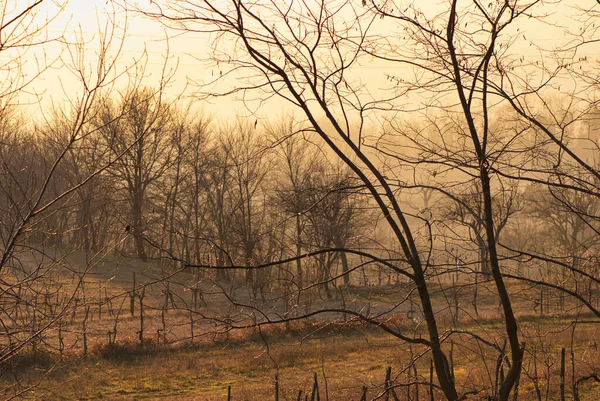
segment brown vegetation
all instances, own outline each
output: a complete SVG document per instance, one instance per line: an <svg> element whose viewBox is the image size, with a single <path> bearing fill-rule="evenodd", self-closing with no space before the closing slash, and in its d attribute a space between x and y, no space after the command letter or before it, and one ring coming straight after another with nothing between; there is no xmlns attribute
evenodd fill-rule
<svg viewBox="0 0 600 401"><path fill-rule="evenodd" d="M127 32L116 25L117 7L110 22L97 33L98 50L89 61L83 32L73 44L62 35L50 36L52 19L39 19L42 0L0 8L0 56L0 73L7 75L0 87L0 374L6 397L220 397L230 380L256 379L254 384L238 386L246 398L282 397L292 399L318 385L323 398L445 399L538 400L596 397L600 367L596 342L600 306L598 264L600 229L598 60L582 55L599 42L598 3L584 8L540 0L450 2L433 7L400 1L304 0L291 2L201 1L156 1L135 11L164 25L169 32L201 34L213 40L205 61L219 72L197 86L196 100L238 94L249 108L275 98L291 103L298 115L281 119L207 117L164 92L176 75L164 65L157 87L146 87L143 58L122 69L118 61ZM79 80L78 91L65 91L66 102L28 123L17 97L55 63L60 63ZM23 73L26 54L49 43L62 45L63 53L30 76ZM542 25L566 38L551 49L526 38ZM570 26L555 18L556 11L569 12ZM378 72L377 90L364 68ZM64 379L74 387L54 387ZM266 384L277 377L277 390Z"/></svg>

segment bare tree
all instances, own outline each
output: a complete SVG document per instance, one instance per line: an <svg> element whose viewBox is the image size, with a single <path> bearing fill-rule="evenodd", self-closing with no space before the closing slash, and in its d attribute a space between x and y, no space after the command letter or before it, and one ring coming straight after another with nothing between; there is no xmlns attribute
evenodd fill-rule
<svg viewBox="0 0 600 401"><path fill-rule="evenodd" d="M176 131L169 104L162 99L162 90L154 91L147 89L130 88L129 92L125 92L116 104L107 98L99 115L98 123L103 133L105 145L112 153L112 157L119 159L109 171L119 180L120 186L126 195L131 214L125 218L134 236L135 250L137 257L144 261L148 258L143 236L148 224L148 219L145 211L151 191L151 187L166 172L171 161L172 145L172 138Z"/></svg>
<svg viewBox="0 0 600 401"><path fill-rule="evenodd" d="M209 181L207 177L210 170L210 142L212 131L210 119L201 119L193 122L186 134L185 145L182 157L183 181L182 196L173 200L179 204L179 209L183 211L185 222L190 234L184 236L184 249L186 250L187 260L191 260L196 263L200 262L211 247L205 240L209 233L208 228L209 224L207 220L208 211L207 200L211 195L206 185ZM184 229L184 233L189 232Z"/></svg>
<svg viewBox="0 0 600 401"><path fill-rule="evenodd" d="M309 178L310 188L306 195L307 205L306 214L310 223L307 230L308 245L313 249L319 249L338 248L340 252L331 252L317 257L320 269L319 279L323 284L327 297L331 298L329 286L329 280L338 274L333 274L332 269L334 263L341 259L342 269L341 273L344 285L349 285L349 266L347 256L343 249L360 249L360 245L357 239L361 232L365 234L369 232L369 226L373 220L369 218L367 205L361 193L362 185L355 181L350 172L345 167L320 164L313 169Z"/></svg>
<svg viewBox="0 0 600 401"><path fill-rule="evenodd" d="M517 188L523 180L567 187L596 197L598 171L565 141L570 128L590 110L576 114L575 99L566 110L557 110L548 102L547 86L560 83L562 70L574 60L577 46L560 53L557 67L527 60L518 52L517 43L530 43L521 33L521 22L557 27L559 23L550 16L546 2L540 0L505 2L460 2L455 0L437 8L391 1L349 1L295 2L288 4L237 1L219 2L207 0L173 4L160 2L158 7L145 10L146 15L159 19L175 30L211 33L215 45L209 59L221 68L217 83L232 77L243 83L215 94L213 82L207 82L206 96L237 94L248 100L255 96L262 100L275 96L286 100L303 113L310 131L352 170L379 209L394 240L388 250L400 248L402 257L390 258L385 266L406 276L416 287L427 330L427 340L408 337L387 328L405 341L425 344L431 351L438 382L445 397L450 400L463 399L470 390L460 394L449 364L429 287L435 247L432 218L407 212L400 199L403 189L431 188L461 204L456 188L475 181L480 210L469 217L481 223L477 230L502 312L508 350L495 348L503 374L498 376L493 396L506 401L516 392L523 365L524 349L506 278L517 278L504 267L498 245L499 231L506 223L494 200L503 188ZM368 63L379 68L387 79L387 87L377 92L360 67ZM422 130L402 113L415 111L430 129ZM494 126L493 115L507 114L511 123L501 130ZM381 122L373 135L366 129L369 121ZM585 179L568 171L573 166L586 173ZM367 321L379 325L382 321L359 315ZM586 36L581 44L596 40ZM572 52L566 61L559 58ZM540 115L551 116L544 121Z"/></svg>
<svg viewBox="0 0 600 401"><path fill-rule="evenodd" d="M290 237L295 249L296 262L295 276L291 280L301 289L304 284L304 274L303 261L300 257L305 247L305 229L307 222L306 211L310 208L308 194L311 189L310 179L318 162L318 149L307 146L298 135L299 131L295 126L293 118L268 128L275 141L281 141L278 149L281 154L277 159L281 177L273 188L274 202L293 222Z"/></svg>
<svg viewBox="0 0 600 401"><path fill-rule="evenodd" d="M477 182L467 187L464 192L458 193L455 199L450 199L450 203L445 211L442 212L441 220L446 221L453 221L466 227L469 231L468 238L471 238L473 242L476 246L479 254L479 272L488 275L491 273L488 265L488 252L485 237L485 224L483 212L483 205L482 194ZM509 221L510 217L520 210L522 206L519 201L520 195L517 188L513 187L495 191L493 199L494 209L494 218L496 243L498 242L501 233Z"/></svg>
<svg viewBox="0 0 600 401"><path fill-rule="evenodd" d="M35 58L36 50L42 52L51 39L48 30L53 19L61 13L63 4L56 2L19 2L7 1L0 6L0 53L2 57L2 84L1 101L2 141L0 145L0 194L3 210L7 212L2 218L0 269L0 296L3 300L0 309L0 362L2 369L9 368L16 356L44 347L48 331L60 330L62 320L76 308L79 289L92 263L80 269L70 269L64 256L77 247L62 250L60 241L52 243L53 239L68 238L68 228L77 217L68 210L75 210L88 185L103 175L114 161L113 157L103 158L101 162L80 165L79 172L71 174L74 160L90 153L89 147L98 135L95 115L102 100L120 76L126 76L129 68L116 72L116 65L123 41L122 30L127 26L108 25L101 27L92 42L77 34L72 42L61 37L63 52L58 60L40 60L40 69L29 75L24 61L29 57ZM59 63L71 73L78 84L66 90L64 107L59 103L49 112L42 106L37 112L18 104L27 92L52 63ZM19 371L14 371L14 384L4 390L5 395L14 398L31 389L30 385L21 386ZM91 61L83 43L94 46L99 51ZM35 112L40 118L30 122L21 117ZM46 4L54 16L44 17L42 5ZM65 286L65 277L73 277L73 285ZM61 338L60 353L64 349Z"/></svg>
<svg viewBox="0 0 600 401"><path fill-rule="evenodd" d="M353 172L361 181L381 211L400 245L411 268L411 273L392 264L388 265L415 281L428 330L428 340L415 339L396 333L400 338L417 343L425 342L431 349L440 385L447 398L453 400L458 396L446 356L441 347L441 339L424 272L423 260L418 250L408 221L387 179L359 146L362 131L353 132L350 127L348 114L353 110L363 111L370 106L362 101L345 76L347 69L359 58L360 48L353 39L354 31L364 32L378 16L361 11L349 3L344 3L353 14L352 22L343 28L335 24L335 18L340 11L339 6L320 4L313 7L305 1L282 10L275 4L262 6L233 2L220 7L210 2L187 4L182 9L162 8L169 11L168 18L191 29L191 25L207 23L207 29L215 30L223 41L233 40L237 43L236 56L221 57L217 48L214 59L226 62L235 70L242 66L253 76L251 88L272 87L283 97L290 100L304 111L312 129ZM511 320L508 326L511 334L516 333L516 324ZM317 121L317 112L326 115L326 122ZM195 18L181 18L193 11ZM518 343L514 352L521 351ZM321 33L313 37L311 32ZM506 313L511 319L513 313ZM200 25L193 29L203 29ZM514 357L519 361L519 354Z"/></svg>
<svg viewBox="0 0 600 401"><path fill-rule="evenodd" d="M234 206L232 231L235 235L235 239L242 258L242 264L250 266L258 264L261 259L259 255L265 231L265 222L267 205L265 188L267 173L269 168L268 161L265 155L264 141L254 127L249 124L239 121L235 126L234 131L221 138L222 146L226 147L231 156L230 163L231 194ZM252 269L247 269L245 278L247 286L252 289L253 297L256 298L261 287L261 281Z"/></svg>

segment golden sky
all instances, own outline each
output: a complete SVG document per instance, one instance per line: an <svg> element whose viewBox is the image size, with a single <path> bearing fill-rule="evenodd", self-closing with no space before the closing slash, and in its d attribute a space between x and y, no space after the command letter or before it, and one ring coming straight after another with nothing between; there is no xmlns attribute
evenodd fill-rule
<svg viewBox="0 0 600 401"><path fill-rule="evenodd" d="M152 87L158 85L163 71L173 75L166 93L172 97L181 95L189 99L195 88L187 84L193 81L209 80L219 73L219 67L204 65L198 59L204 59L209 55L208 37L200 34L174 36L159 24L132 12L125 12L118 3L107 0L69 0L51 25L49 31L50 35L63 35L70 45L53 42L36 49L25 56L27 63L23 69L24 73L31 75L42 65L53 62L54 68L45 72L41 80L37 80L30 89L37 94L42 94L42 102L59 103L73 96L81 87L72 71L64 65L75 62L71 55L75 50L74 41L84 39L84 60L80 65L92 76L95 70L98 53L100 32L107 26L107 21L114 21L117 26L114 42L109 52L109 57L116 57L123 33L126 28L121 51L118 56L117 69L123 69L138 60L145 65L143 84ZM525 25L519 26L519 38L514 48L532 61L540 58L539 53L533 50L532 43L551 49L565 40L565 36L561 29L530 21ZM384 69L375 63L359 67L355 73L373 91L386 86L389 69ZM212 114L248 114L243 105L230 99L219 99L210 104L202 103L202 108ZM577 2L564 2L550 9L552 19L566 26L570 25L568 12ZM284 113L291 108L279 99L268 103L268 114ZM596 62L600 50L600 46L589 46L578 53ZM57 3L46 2L40 13L40 17L57 14ZM427 12L435 12L435 5L448 3L443 2L428 2ZM123 87L126 83L126 77L121 77L116 87ZM224 81L223 86L235 87L236 81ZM151 5L149 0L138 2L143 7ZM402 73L401 69L393 72L397 76ZM35 101L30 96L23 101ZM595 1L589 0L590 6Z"/></svg>

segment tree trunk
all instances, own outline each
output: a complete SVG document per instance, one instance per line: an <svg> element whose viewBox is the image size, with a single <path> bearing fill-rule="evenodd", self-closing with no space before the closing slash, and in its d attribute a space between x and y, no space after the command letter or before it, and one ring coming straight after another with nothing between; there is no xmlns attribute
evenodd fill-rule
<svg viewBox="0 0 600 401"><path fill-rule="evenodd" d="M132 212L132 229L134 236L134 241L136 253L138 258L143 261L147 261L147 256L144 241L142 237L143 225L143 194L140 192L136 192L133 197Z"/></svg>
<svg viewBox="0 0 600 401"><path fill-rule="evenodd" d="M481 163L480 176L484 201L484 206L487 238L492 277L493 277L503 309L506 330L511 350L512 365L501 385L499 393L499 401L507 401L516 383L520 377L523 358L523 349L519 341L517 322L513 312L509 295L500 270L496 246L492 205L492 200L489 175L484 163Z"/></svg>
<svg viewBox="0 0 600 401"><path fill-rule="evenodd" d="M349 268L347 258L347 256L345 252L340 252L340 256L342 264L343 282L345 287L349 285L349 272L348 274Z"/></svg>
<svg viewBox="0 0 600 401"><path fill-rule="evenodd" d="M296 256L299 257L301 256L302 248L302 241L301 239L302 229L300 217L301 217L299 213L297 213L296 218L296 235L297 233L296 242ZM297 284L299 289L303 288L303 279L302 262L300 258L296 260L297 277L296 278Z"/></svg>
<svg viewBox="0 0 600 401"><path fill-rule="evenodd" d="M219 249L217 252L217 266L218 268L216 272L216 280L219 281L224 282L228 281L225 268L225 254L223 250Z"/></svg>

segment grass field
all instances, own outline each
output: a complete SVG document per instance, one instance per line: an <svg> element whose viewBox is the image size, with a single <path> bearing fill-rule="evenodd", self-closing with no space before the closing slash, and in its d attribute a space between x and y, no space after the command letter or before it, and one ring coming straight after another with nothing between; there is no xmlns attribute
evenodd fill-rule
<svg viewBox="0 0 600 401"><path fill-rule="evenodd" d="M328 326L311 335L311 327L293 333L267 332L244 339L167 348L150 344L143 347L131 342L111 347L98 347L85 359L73 354L58 362L55 356L39 356L36 364L30 358L21 360L21 385L34 384L45 376L33 391L25 394L25 399L46 400L95 400L99 399L118 400L146 399L151 400L226 400L229 386L233 400L253 400L274 399L275 375L279 377L280 399L295 400L300 389L305 394L310 394L315 372L319 380L321 399L340 400L359 400L364 385L368 388L368 399L373 399L384 392L386 367L391 366L394 383L399 384L411 381L410 372L401 370L410 362L411 352L405 344L371 329ZM548 319L548 321L528 324L523 331L548 330L551 334L544 337L543 341L531 344L530 351L537 349L538 354L537 381L543 395L550 384L548 399L557 399L560 364L556 357L561 342L570 336L564 332L552 332L551 327L564 322ZM474 358L469 341L454 343L454 369L457 382L486 391L489 384L486 379L487 372L481 361ZM583 341L575 350L579 376L596 364L600 356L596 347ZM597 400L600 395L600 386L595 384L581 386L581 400ZM536 399L534 384L525 378L520 390L521 400ZM415 363L424 382L428 377L429 358L425 355ZM596 329L580 329L580 337L587 337L595 343L598 333ZM428 396L428 387L424 385L418 389L422 400ZM397 388L400 399L408 399L407 388ZM422 349L413 348L412 355L416 357ZM412 386L410 390L414 400L416 387ZM533 373L531 364L525 368Z"/></svg>
<svg viewBox="0 0 600 401"><path fill-rule="evenodd" d="M22 392L21 397L33 400L136 400L227 400L229 387L232 400L252 400L275 399L275 377L278 377L279 400L297 400L299 391L310 398L316 373L321 400L359 400L366 386L368 399L378 399L385 391L386 368L392 367L391 382L401 400L429 400L430 387L425 384L406 386L410 383L429 381L430 355L423 346L407 344L374 327L355 322L343 322L340 315L318 315L306 320L245 330L225 330L222 321L226 318L240 325L248 324L253 315L242 305L230 306L222 289L209 280L199 280L205 303L193 308L190 294L197 276L187 271L169 277L169 285L160 280L166 275L158 266L117 258L108 258L85 277L85 298L81 296L80 305L57 326L46 332L35 350L29 347L2 367L0 382L6 399ZM572 399L573 380L600 372L600 324L589 323L573 325L574 320L592 320L568 302L559 307L561 300L551 293L545 293L545 311L539 309L540 293L534 288L514 283L509 287L519 317L521 336L526 345L526 356L519 392L519 400L559 400L562 347L566 349L565 368L566 399ZM471 332L499 348L503 347L504 328L491 284L483 283L479 287L478 318L472 309L473 287L465 284L449 288L441 286L433 294L440 324L444 329L444 348L451 358L458 391L477 391L467 399L484 399L494 391L498 353L466 333ZM353 287L345 291L345 305L369 305L370 313L385 313L387 323L406 333L425 337L424 326L417 313L409 319L406 312L413 308L407 298L410 290L401 285L385 287ZM580 400L600 400L600 385L590 379L579 385ZM280 313L280 297L274 297L259 307L274 316ZM329 300L316 295L312 309L326 307L340 300ZM64 275L59 287L67 293L74 278ZM240 286L236 300L255 305ZM133 314L130 309L134 270L137 286ZM140 288L147 284L144 294L144 318L140 319ZM85 334L88 352L84 358L82 319L87 315ZM434 389L434 399L441 399L442 393ZM140 323L144 329L144 339L140 342ZM73 259L71 266L81 262Z"/></svg>

